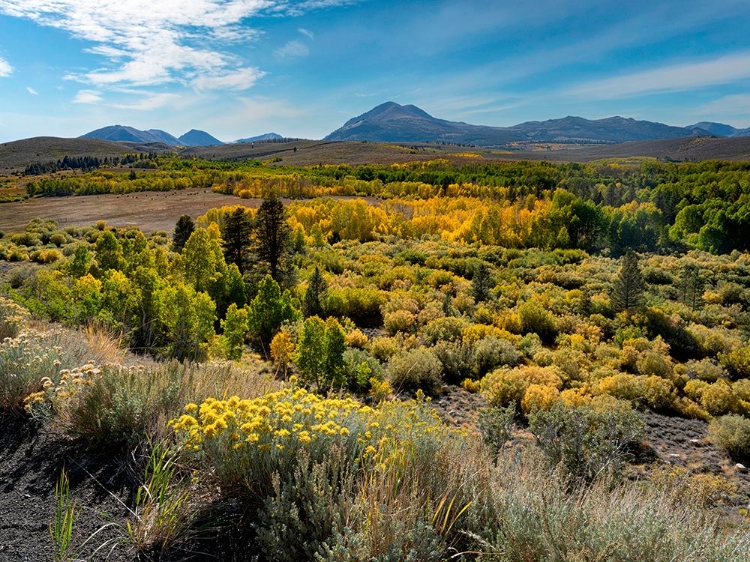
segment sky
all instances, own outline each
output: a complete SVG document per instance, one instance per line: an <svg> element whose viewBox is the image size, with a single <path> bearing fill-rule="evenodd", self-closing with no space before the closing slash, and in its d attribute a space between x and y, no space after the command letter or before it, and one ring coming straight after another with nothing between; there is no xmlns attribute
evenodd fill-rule
<svg viewBox="0 0 750 562"><path fill-rule="evenodd" d="M111 124L163 130L178 136L195 127L225 142L271 132L290 137L320 139L350 119L388 101L416 105L437 118L499 127L572 115L595 119L618 115L682 126L713 120L740 128L750 127L750 3L746 0L533 0L195 0L0 0L0 143L35 136L75 137Z"/></svg>

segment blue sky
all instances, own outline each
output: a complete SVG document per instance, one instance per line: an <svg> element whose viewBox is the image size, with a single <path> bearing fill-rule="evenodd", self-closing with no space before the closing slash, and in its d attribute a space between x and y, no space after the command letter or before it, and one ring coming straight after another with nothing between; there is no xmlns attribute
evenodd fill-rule
<svg viewBox="0 0 750 562"><path fill-rule="evenodd" d="M286 136L321 138L351 118L387 101L416 105L438 118L498 126L575 115L593 119L616 115L683 125L705 120L750 127L750 3L746 0L613 1L601 0L536 0L532 2L489 0L0 0L0 142L42 135L73 137L110 124L163 129L177 136L195 127L226 141L273 131Z"/></svg>

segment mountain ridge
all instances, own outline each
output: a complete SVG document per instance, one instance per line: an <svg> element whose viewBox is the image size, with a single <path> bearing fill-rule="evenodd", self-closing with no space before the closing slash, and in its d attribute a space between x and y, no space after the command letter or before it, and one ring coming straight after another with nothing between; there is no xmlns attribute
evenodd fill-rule
<svg viewBox="0 0 750 562"><path fill-rule="evenodd" d="M495 127L457 122L436 118L414 105L402 105L389 101L345 122L343 126L326 136L326 141L418 142L444 142L485 146L494 146L530 142L577 143L587 144L627 142L716 135L716 124L706 122L686 127L681 127L617 116L594 120L573 116L543 121L529 121L508 127ZM742 130L724 125L732 136L750 136L750 130Z"/></svg>

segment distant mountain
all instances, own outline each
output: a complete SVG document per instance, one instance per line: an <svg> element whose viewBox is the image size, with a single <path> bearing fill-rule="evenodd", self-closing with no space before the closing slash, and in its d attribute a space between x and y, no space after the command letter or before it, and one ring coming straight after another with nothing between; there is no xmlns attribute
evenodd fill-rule
<svg viewBox="0 0 750 562"><path fill-rule="evenodd" d="M472 125L461 122L453 122L435 118L414 105L402 106L393 102L388 102L348 121L340 128L328 135L324 140L335 141L414 142L446 142L484 146L496 146L516 142L608 143L678 138L713 134L697 125L690 127L676 127L648 121L638 121L630 118L616 117L594 120L570 116L560 119L526 122L510 127L493 127Z"/></svg>
<svg viewBox="0 0 750 562"><path fill-rule="evenodd" d="M225 144L211 135L201 130L191 129L190 131L182 135L177 139L179 144L187 146L207 146L221 145Z"/></svg>
<svg viewBox="0 0 750 562"><path fill-rule="evenodd" d="M348 121L339 129L326 136L324 140L331 141L349 140L356 141L391 142L430 142L441 141L461 144L498 145L518 140L522 140L518 133L506 129L471 125L443 120L435 118L413 105L402 106L393 102L388 102L374 108L370 111Z"/></svg>
<svg viewBox="0 0 750 562"><path fill-rule="evenodd" d="M180 144L177 138L166 132L158 129L153 129L146 131L139 130L132 127L117 125L113 125L90 132L79 137L80 138L86 138L113 141L114 142L156 142L176 146Z"/></svg>
<svg viewBox="0 0 750 562"><path fill-rule="evenodd" d="M688 127L691 128L699 128L713 135L723 137L741 137L750 136L750 128L744 129L737 129L734 127L726 124L711 122L701 122Z"/></svg>
<svg viewBox="0 0 750 562"><path fill-rule="evenodd" d="M272 140L280 140L284 138L284 137L276 133L272 132L252 137L240 139L237 140L236 143L243 143L258 142Z"/></svg>
<svg viewBox="0 0 750 562"><path fill-rule="evenodd" d="M132 127L119 125L113 125L90 132L78 138L85 138L105 140L116 142L161 143L171 146L198 146L219 145L224 143L205 132L194 129L178 138L160 129L140 130Z"/></svg>
<svg viewBox="0 0 750 562"><path fill-rule="evenodd" d="M696 131L690 128L676 127L648 121L637 121L631 118L625 118L618 116L596 120L589 120L579 117L568 116L568 117L540 122L534 121L522 123L509 128L522 134L526 140L533 142L549 142L614 143L634 141L678 138L692 136L697 133L709 134L705 131Z"/></svg>

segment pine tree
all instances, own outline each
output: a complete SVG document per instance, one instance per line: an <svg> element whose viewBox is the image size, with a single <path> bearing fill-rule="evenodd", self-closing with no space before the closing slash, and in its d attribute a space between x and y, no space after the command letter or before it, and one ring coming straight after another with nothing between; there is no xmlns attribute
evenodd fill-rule
<svg viewBox="0 0 750 562"><path fill-rule="evenodd" d="M621 266L613 284L611 298L612 307L615 311L628 313L633 308L641 305L643 301L643 294L645 290L645 284L640 271L637 255L632 251L628 251L621 259Z"/></svg>
<svg viewBox="0 0 750 562"><path fill-rule="evenodd" d="M195 231L195 224L192 218L188 215L182 215L177 221L172 240L172 250L176 252L181 252L190 236Z"/></svg>
<svg viewBox="0 0 750 562"><path fill-rule="evenodd" d="M290 252L290 229L286 219L286 213L282 202L273 194L269 199L265 199L261 205L256 216L256 222L254 230L254 251L257 261L265 266L268 272L275 281L280 282L284 276L287 258Z"/></svg>
<svg viewBox="0 0 750 562"><path fill-rule="evenodd" d="M303 305L303 313L305 317L318 316L322 316L323 312L322 307L322 300L327 289L327 285L317 265L307 287Z"/></svg>
<svg viewBox="0 0 750 562"><path fill-rule="evenodd" d="M253 229L253 224L251 219L247 214L245 208L238 206L233 212L226 216L222 222L221 231L223 242L222 246L226 263L229 264L234 263L242 274L248 268L251 249L251 236Z"/></svg>
<svg viewBox="0 0 750 562"><path fill-rule="evenodd" d="M489 268L486 264L481 263L477 268L472 279L472 287L471 292L476 302L482 302L488 300L491 294L490 292L494 285Z"/></svg>

